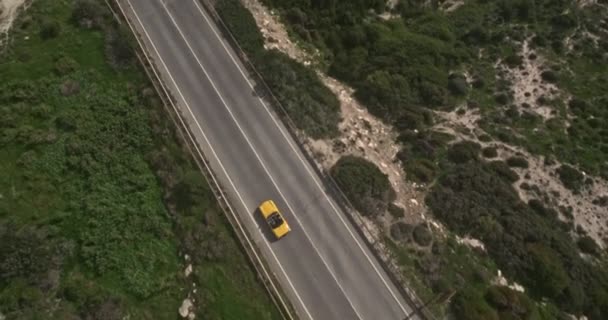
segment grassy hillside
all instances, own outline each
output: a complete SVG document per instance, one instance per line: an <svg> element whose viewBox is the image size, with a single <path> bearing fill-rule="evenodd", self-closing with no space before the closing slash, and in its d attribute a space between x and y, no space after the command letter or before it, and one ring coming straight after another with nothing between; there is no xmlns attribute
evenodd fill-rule
<svg viewBox="0 0 608 320"><path fill-rule="evenodd" d="M356 96L372 114L393 125L400 135L396 141L402 149L398 155L409 178L428 185L426 202L433 215L458 236L472 236L486 243L487 253L462 252L462 256L475 255L483 262L464 261L452 255L460 248L450 239L425 251L391 242L406 267L422 275L422 281L435 295L454 288L459 292L452 301L451 311L460 319L551 319L557 317L556 305L562 311L601 320L608 316L608 271L605 254L572 221L571 209L556 211L557 206L544 199L521 200L514 182L529 178L517 172L530 166L529 160L513 154L506 161L496 160L497 152L493 146L484 147L477 142L514 146L546 161L545 168L559 160L560 168L550 173L559 177L562 186L576 194L589 194L592 185L608 178L608 132L602 124L608 120L606 91L608 69L608 8L602 0L596 4L565 0L465 1L451 10L442 9L449 1L400 1L391 11L393 19L378 15L386 10L384 0L332 1L284 0L262 0L269 7L277 10L294 38L321 51L320 67L330 75L352 86ZM474 113L479 116L478 131L456 127L453 135L435 131L437 123L445 120L441 115L453 111L456 116ZM523 284L531 298L492 286L488 272L500 268L508 278ZM232 29L242 35L251 35L254 22L241 19L239 23L251 26ZM410 233L409 227L400 227L397 233ZM456 142L463 137L473 137L470 142ZM373 175L376 170L369 169L364 174Z"/></svg>
<svg viewBox="0 0 608 320"><path fill-rule="evenodd" d="M197 319L279 319L278 313L255 276L197 167L178 140L174 127L133 55L130 35L114 23L103 1L71 1L37 0L16 22L11 34L11 43L4 48L0 60L0 240L0 314L9 319L175 319L182 300L190 294L195 300ZM191 262L194 273L185 278L184 271Z"/></svg>

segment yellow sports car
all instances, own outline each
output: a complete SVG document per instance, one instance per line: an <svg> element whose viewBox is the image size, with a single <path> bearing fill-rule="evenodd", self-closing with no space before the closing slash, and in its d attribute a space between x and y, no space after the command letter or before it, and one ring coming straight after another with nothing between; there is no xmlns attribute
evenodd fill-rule
<svg viewBox="0 0 608 320"><path fill-rule="evenodd" d="M258 207L263 217L267 222L277 239L279 239L286 235L291 229L279 211L275 203L271 200L266 200Z"/></svg>

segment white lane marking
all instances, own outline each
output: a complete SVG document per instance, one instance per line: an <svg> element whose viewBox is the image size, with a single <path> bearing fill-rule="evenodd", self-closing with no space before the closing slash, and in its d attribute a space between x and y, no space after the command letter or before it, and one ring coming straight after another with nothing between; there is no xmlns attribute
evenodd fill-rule
<svg viewBox="0 0 608 320"><path fill-rule="evenodd" d="M196 124L206 142L210 148L210 149L235 192L246 212L249 212L248 208L229 175L220 160L205 134L202 128L193 113L187 101L183 95L167 66L148 33L137 13L131 4L130 0L126 0L145 34L170 78L189 112ZM306 307L302 300L281 264L259 228L258 230L262 236L263 241L266 246L281 270L309 319L314 319ZM252 215L247 214L250 218L253 224L256 225L257 223Z"/></svg>
<svg viewBox="0 0 608 320"><path fill-rule="evenodd" d="M193 56L216 92L223 105L228 112L260 164L273 185L283 200L302 229L303 232L306 237L327 269L355 313L359 319L363 319L357 310L344 289L338 280L333 270L329 266L314 243L301 222L298 218L289 202L280 189L270 172L250 141L248 137L236 119L230 108L205 68L197 56L190 44L166 6L163 0L159 0L174 25L191 52Z"/></svg>
<svg viewBox="0 0 608 320"><path fill-rule="evenodd" d="M261 97L257 97L272 120L283 136L287 141L293 151L304 166L306 170L329 203L332 208L347 229L349 233L363 253L392 296L406 315L410 313L404 307L399 299L390 287L378 269L374 264L372 260L364 249L359 241L355 236L346 222L333 203L325 192L320 184L317 180L316 174L312 172L305 161L298 152L290 139L279 124ZM227 47L222 39L218 34L213 26L204 13L197 1L193 0L194 3L206 22L210 27L217 38L232 61L236 66L245 80L252 89L256 89L254 87Z"/></svg>

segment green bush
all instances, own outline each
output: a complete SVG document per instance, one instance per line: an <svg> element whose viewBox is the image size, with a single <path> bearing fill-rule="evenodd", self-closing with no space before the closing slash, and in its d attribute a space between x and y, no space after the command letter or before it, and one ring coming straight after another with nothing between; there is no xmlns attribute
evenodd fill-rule
<svg viewBox="0 0 608 320"><path fill-rule="evenodd" d="M451 74L449 77L448 84L448 88L453 95L462 96L466 95L468 92L468 85L464 76L465 75L457 74Z"/></svg>
<svg viewBox="0 0 608 320"><path fill-rule="evenodd" d="M500 320L500 319L497 313L486 301L480 292L472 288L466 288L465 290L461 291L455 295L450 305L451 310L456 319L469 320Z"/></svg>
<svg viewBox="0 0 608 320"><path fill-rule="evenodd" d="M513 183L520 179L519 178L518 174L511 169L505 162L501 161L492 161L488 163L487 168L491 170L498 177L502 179L508 183Z"/></svg>
<svg viewBox="0 0 608 320"><path fill-rule="evenodd" d="M486 291L485 298L488 303L498 311L500 319L534 319L532 318L536 311L536 307L533 302L526 294L515 291L505 286L492 286Z"/></svg>
<svg viewBox="0 0 608 320"><path fill-rule="evenodd" d="M546 81L550 83L554 83L558 82L558 77L557 73L551 70L546 70L541 73L541 78Z"/></svg>
<svg viewBox="0 0 608 320"><path fill-rule="evenodd" d="M494 158L498 156L497 149L496 147L486 147L482 149L482 155L486 158Z"/></svg>
<svg viewBox="0 0 608 320"><path fill-rule="evenodd" d="M221 1L217 1L215 7L219 14L227 25L232 34L236 37L241 48L247 53L255 56L262 51L264 43L264 39L261 33L258 29L254 18L251 14L239 1L229 0L223 0Z"/></svg>
<svg viewBox="0 0 608 320"><path fill-rule="evenodd" d="M474 161L478 159L481 146L475 142L467 141L464 141L453 144L448 150L447 156L450 161L457 164L465 163L469 161Z"/></svg>
<svg viewBox="0 0 608 320"><path fill-rule="evenodd" d="M73 23L77 24L84 27L101 27L104 25L107 12L99 1L95 0L75 0L73 8L71 18Z"/></svg>
<svg viewBox="0 0 608 320"><path fill-rule="evenodd" d="M358 211L367 216L374 216L382 213L387 210L388 204L394 200L395 195L387 176L380 171L374 164L362 158L351 156L344 156L338 160L336 164L331 168L330 173L339 186Z"/></svg>
<svg viewBox="0 0 608 320"><path fill-rule="evenodd" d="M432 242L432 234L427 225L425 224L420 224L413 228L413 238L416 243L420 246L424 247L429 246Z"/></svg>
<svg viewBox="0 0 608 320"><path fill-rule="evenodd" d="M432 188L426 199L427 204L435 216L445 223L451 230L463 235L470 235L483 241L489 254L505 274L525 285L535 298L546 297L561 304L566 311L583 313L600 320L608 305L601 297L608 294L608 273L600 267L588 263L579 256L578 251L570 236L553 214L534 214L531 208L523 203L509 181L492 168L491 164L470 161L450 168ZM577 289L579 285L593 287L594 294L588 294ZM590 307L596 311L583 311Z"/></svg>
<svg viewBox="0 0 608 320"><path fill-rule="evenodd" d="M216 2L216 9L250 60L260 73L272 92L298 128L313 138L327 138L336 136L338 132L337 126L340 120L339 102L335 95L326 87L313 70L290 58L283 53L276 50L266 51L263 46L264 41L252 15L238 0L225 0Z"/></svg>
<svg viewBox="0 0 608 320"><path fill-rule="evenodd" d="M392 224L390 228L390 234L393 239L397 241L410 241L414 227L413 225L405 223L406 222L397 222L393 224Z"/></svg>
<svg viewBox="0 0 608 320"><path fill-rule="evenodd" d="M109 64L115 67L126 67L132 64L135 57L134 49L135 45L133 37L129 29L124 26L116 28L107 28L105 35L105 50L106 58Z"/></svg>
<svg viewBox="0 0 608 320"><path fill-rule="evenodd" d="M276 50L272 50L259 55L257 62L258 70L263 75L264 79L296 125L312 138L335 137L338 132L337 125L340 121L339 102L336 97L321 81L313 70L293 60L286 55Z"/></svg>
<svg viewBox="0 0 608 320"><path fill-rule="evenodd" d="M40 32L40 37L45 40L57 37L60 33L61 28L60 24L56 21L48 19L46 19L42 22Z"/></svg>
<svg viewBox="0 0 608 320"><path fill-rule="evenodd" d="M601 250L593 238L589 237L591 236L584 236L580 237L577 242L577 244L580 250L585 253L593 255L597 255L599 254Z"/></svg>
<svg viewBox="0 0 608 320"><path fill-rule="evenodd" d="M584 181L584 176L576 169L568 165L561 165L557 170L558 175L563 185L567 188L575 192L579 192L583 185Z"/></svg>
<svg viewBox="0 0 608 320"><path fill-rule="evenodd" d="M399 206L398 206L391 202L388 206L388 211L391 216L396 219L403 218L405 215L405 209Z"/></svg>
<svg viewBox="0 0 608 320"><path fill-rule="evenodd" d="M434 163L427 159L414 159L414 160L406 162L405 166L405 170L408 175L408 178L414 181L424 183L429 183L433 181L435 177L437 172L437 168Z"/></svg>
<svg viewBox="0 0 608 320"><path fill-rule="evenodd" d="M525 158L519 157L511 157L507 159L506 163L511 167L523 168L527 168L529 167L529 163L528 162Z"/></svg>

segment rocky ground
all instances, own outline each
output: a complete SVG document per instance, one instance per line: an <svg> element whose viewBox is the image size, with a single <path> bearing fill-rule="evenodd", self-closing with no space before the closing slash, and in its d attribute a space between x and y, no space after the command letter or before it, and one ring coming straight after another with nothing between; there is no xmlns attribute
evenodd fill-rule
<svg viewBox="0 0 608 320"><path fill-rule="evenodd" d="M7 41L8 37L8 32L12 25L17 14L19 9L25 4L26 4L27 0L0 0L0 46Z"/></svg>
<svg viewBox="0 0 608 320"><path fill-rule="evenodd" d="M325 169L329 169L341 156L348 155L361 156L374 163L387 175L397 194L395 204L405 209L406 215L402 220L409 223L428 221L439 230L444 229L428 215L423 201L425 194L423 187L408 181L407 174L395 156L400 147L395 143L396 131L373 116L353 97L353 89L318 71L321 80L336 94L341 103L342 120L339 125L340 137L330 140L307 140L307 145ZM546 164L543 157L532 155L520 148L500 142L482 142L477 138L484 133L478 125L481 115L478 110L467 110L464 114L455 112L437 112L436 117L441 119L434 129L450 133L457 137L457 141L465 139L474 141L484 146L495 146L498 151L498 159L505 159L516 155L527 159L530 166L526 169L515 169L522 179L514 184L524 202L534 198L543 199L551 208L572 207L573 219L560 216L566 220L571 220L576 226L580 226L604 248L604 238L608 238L608 217L605 213L606 208L593 203L602 195L608 195L608 182L595 178L593 186L578 196L563 186L555 172L561 163ZM546 120L555 116L555 110L537 103L539 97L569 99L567 93L560 92L555 85L542 79L541 73L548 69L547 61L529 46L529 39L519 42L521 62L518 67L509 67L504 61L497 61L495 65L499 77L509 82L514 103L521 112L526 109L539 115ZM252 13L266 40L266 48L275 48L306 65L314 64L318 52L305 51L289 37L277 14L263 6L258 0L241 0ZM447 11L454 10L465 1L442 1L441 8ZM396 219L386 213L379 220L385 231ZM463 243L478 247L484 245L473 239L464 239ZM579 1L583 6L593 0Z"/></svg>

